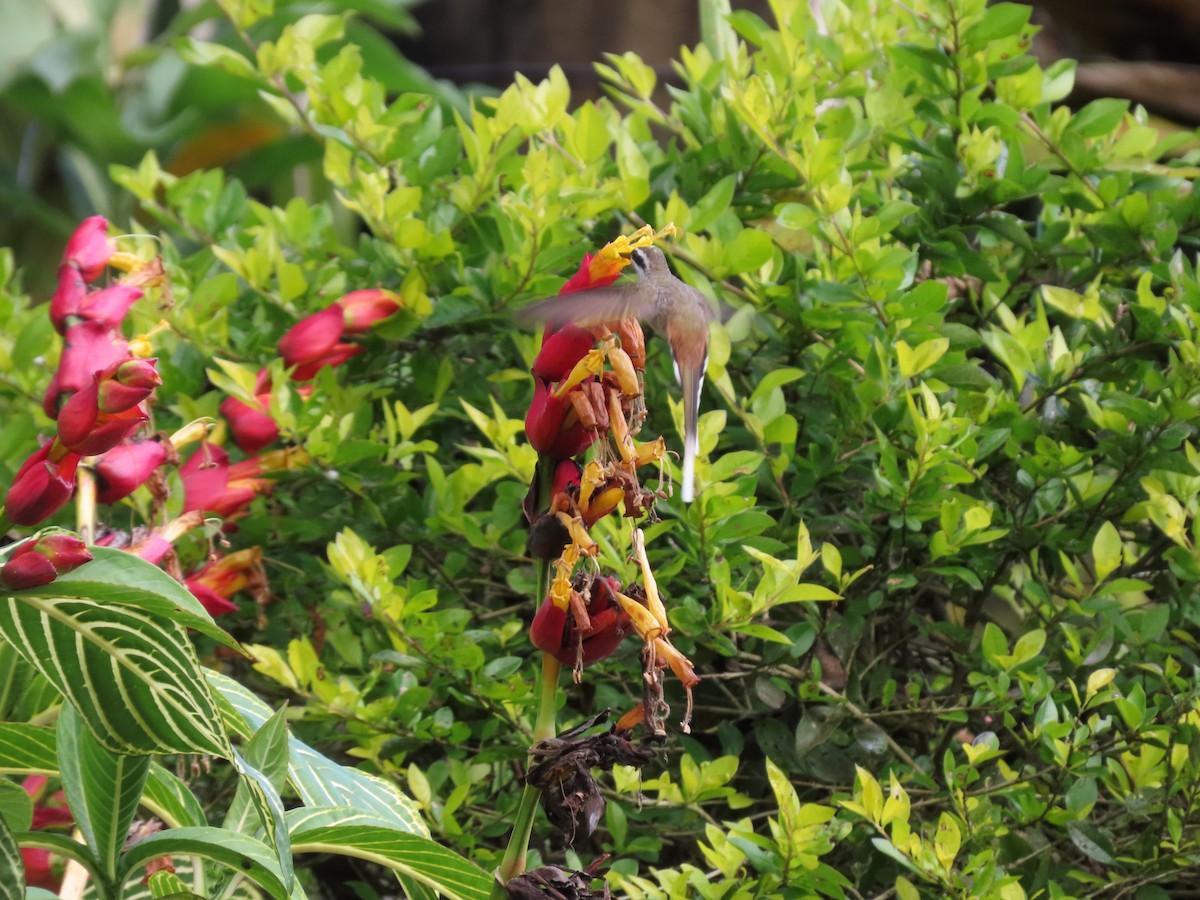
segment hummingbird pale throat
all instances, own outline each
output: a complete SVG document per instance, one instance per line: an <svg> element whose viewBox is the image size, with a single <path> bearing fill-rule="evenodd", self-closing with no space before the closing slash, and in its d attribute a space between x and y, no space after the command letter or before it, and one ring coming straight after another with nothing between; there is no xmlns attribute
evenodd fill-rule
<svg viewBox="0 0 1200 900"><path fill-rule="evenodd" d="M673 357L676 377L682 389L684 408L684 448L681 493L683 502L693 502L695 460L698 453L698 409L708 355L709 323L715 316L705 296L673 274L662 251L652 245L632 250L629 258L639 280L585 290L540 301L523 308L517 314L523 321L540 321L557 328L569 323L590 327L635 317L645 321L667 340Z"/></svg>

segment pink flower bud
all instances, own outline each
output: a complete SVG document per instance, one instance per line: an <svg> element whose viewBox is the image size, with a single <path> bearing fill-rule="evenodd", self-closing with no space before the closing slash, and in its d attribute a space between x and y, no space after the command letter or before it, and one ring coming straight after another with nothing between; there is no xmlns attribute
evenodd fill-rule
<svg viewBox="0 0 1200 900"><path fill-rule="evenodd" d="M319 312L309 316L294 325L279 341L278 350L288 367L298 366L320 358L330 353L341 339L345 330L344 314L340 306L334 304Z"/></svg>
<svg viewBox="0 0 1200 900"><path fill-rule="evenodd" d="M397 295L393 292L381 289L369 289L350 292L342 297L336 303L344 312L345 333L353 335L363 333L378 322L396 313L402 306Z"/></svg>
<svg viewBox="0 0 1200 900"><path fill-rule="evenodd" d="M83 541L76 537L64 534L50 534L24 544L15 550L0 570L0 583L14 591L48 584L60 575L73 570L93 558Z"/></svg>
<svg viewBox="0 0 1200 900"><path fill-rule="evenodd" d="M100 413L121 413L135 406L147 398L162 381L155 368L157 359L129 359L97 374L98 388L97 406Z"/></svg>
<svg viewBox="0 0 1200 900"><path fill-rule="evenodd" d="M49 311L50 318L56 330L61 333L65 330L67 317L79 317L85 301L87 290L86 285L77 268L68 264L64 264L59 267L57 288L50 302Z"/></svg>
<svg viewBox="0 0 1200 900"><path fill-rule="evenodd" d="M71 265L78 269L85 281L93 281L101 274L111 257L116 251L115 241L107 236L108 223L102 216L94 216L82 221L68 242L64 252L63 262Z"/></svg>
<svg viewBox="0 0 1200 900"><path fill-rule="evenodd" d="M75 474L80 458L78 454L70 452L57 441L51 441L31 455L18 472L5 498L5 513L14 524L26 526L37 524L55 513L69 500L74 490Z"/></svg>
<svg viewBox="0 0 1200 900"><path fill-rule="evenodd" d="M100 503L114 503L128 496L138 487L146 482L158 467L164 463L167 457L167 448L156 439L137 442L119 444L105 453L96 465L97 498Z"/></svg>

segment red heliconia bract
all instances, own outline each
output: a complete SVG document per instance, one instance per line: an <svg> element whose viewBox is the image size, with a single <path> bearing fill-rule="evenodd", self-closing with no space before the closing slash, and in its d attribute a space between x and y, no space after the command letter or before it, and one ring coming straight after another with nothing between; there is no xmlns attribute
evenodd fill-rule
<svg viewBox="0 0 1200 900"><path fill-rule="evenodd" d="M592 332L577 325L569 324L553 332L547 329L540 351L533 364L532 373L535 377L552 382L559 381L568 375L574 367L595 345L596 340Z"/></svg>
<svg viewBox="0 0 1200 900"><path fill-rule="evenodd" d="M342 308L334 304L325 309L303 319L288 330L278 343L278 350L288 367L299 366L325 356L331 352L341 339L345 330L344 314Z"/></svg>
<svg viewBox="0 0 1200 900"><path fill-rule="evenodd" d="M566 424L571 407L569 403L554 396L554 388L540 379L535 379L534 397L526 417L525 428L530 443L539 454L556 459L564 459L579 455L596 440L596 431L586 428L576 420L571 424Z"/></svg>
<svg viewBox="0 0 1200 900"><path fill-rule="evenodd" d="M345 334L359 334L365 332L375 324L395 314L402 307L395 293L381 289L367 289L350 292L335 302L344 312Z"/></svg>
<svg viewBox="0 0 1200 900"><path fill-rule="evenodd" d="M79 225L69 240L64 251L63 262L78 269L85 281L93 281L101 274L116 250L115 241L107 235L108 222L101 215L87 218Z"/></svg>
<svg viewBox="0 0 1200 900"><path fill-rule="evenodd" d="M587 631L581 631L571 610L562 610L547 596L534 618L530 631L530 639L535 647L552 655L565 665L586 667L612 654L630 630L628 618L615 601L613 591L619 589L619 582L609 576L598 576L593 580L587 607L590 626Z"/></svg>
<svg viewBox="0 0 1200 900"><path fill-rule="evenodd" d="M68 450L57 441L50 441L29 457L18 472L5 498L4 509L6 515L14 524L26 526L37 524L55 513L70 499L75 487L75 475L81 456Z"/></svg>
<svg viewBox="0 0 1200 900"><path fill-rule="evenodd" d="M97 499L100 503L114 503L128 496L151 477L156 469L164 463L168 454L166 446L158 440L145 440L120 444L105 452L96 465Z"/></svg>

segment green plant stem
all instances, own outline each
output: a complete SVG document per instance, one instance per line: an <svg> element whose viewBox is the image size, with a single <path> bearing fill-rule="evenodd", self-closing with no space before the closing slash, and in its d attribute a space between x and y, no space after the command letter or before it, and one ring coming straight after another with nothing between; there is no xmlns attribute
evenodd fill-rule
<svg viewBox="0 0 1200 900"><path fill-rule="evenodd" d="M4 507L0 504L0 537L7 533L11 526L11 522L7 515Z"/></svg>
<svg viewBox="0 0 1200 900"><path fill-rule="evenodd" d="M502 900L508 895L505 886L511 878L525 870L527 850L541 790L527 783L524 787L506 852L496 873L497 877L491 893L491 900ZM561 664L556 658L543 652L539 708L533 731L534 743L553 737L556 731L557 695ZM550 566L545 560L539 560L537 566L538 603L548 594L550 579Z"/></svg>

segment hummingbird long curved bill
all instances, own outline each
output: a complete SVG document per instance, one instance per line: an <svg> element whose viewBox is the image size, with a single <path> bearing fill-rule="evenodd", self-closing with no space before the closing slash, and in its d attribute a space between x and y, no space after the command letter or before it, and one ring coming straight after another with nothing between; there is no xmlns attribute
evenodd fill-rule
<svg viewBox="0 0 1200 900"><path fill-rule="evenodd" d="M674 360L676 377L682 389L684 409L684 447L681 492L682 501L691 503L694 498L695 462L698 451L698 414L700 397L708 355L709 323L715 316L705 295L673 275L662 250L651 245L633 250L630 256L631 264L638 277L637 282L623 282L550 298L527 306L517 312L518 318L526 322L540 321L557 328L570 323L590 327L635 317L645 321L667 340Z"/></svg>

